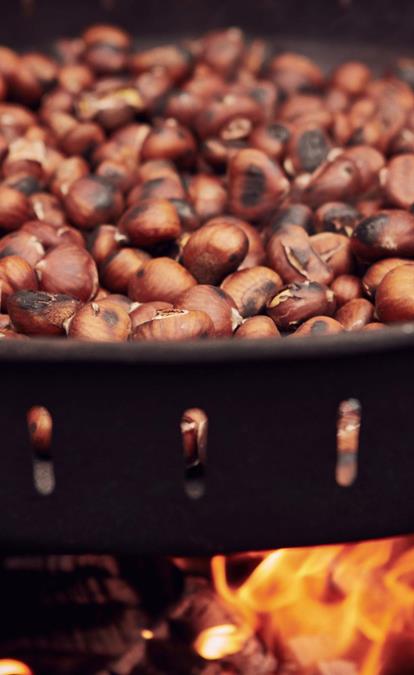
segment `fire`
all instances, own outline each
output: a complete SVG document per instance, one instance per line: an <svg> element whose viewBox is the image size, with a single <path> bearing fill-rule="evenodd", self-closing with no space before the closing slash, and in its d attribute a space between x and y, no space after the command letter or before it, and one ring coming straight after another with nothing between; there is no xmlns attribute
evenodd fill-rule
<svg viewBox="0 0 414 675"><path fill-rule="evenodd" d="M23 662L12 659L0 659L0 675L33 675L32 670L25 664Z"/></svg>
<svg viewBox="0 0 414 675"><path fill-rule="evenodd" d="M348 545L332 545L309 548L286 549L260 554L259 562L246 580L237 586L232 585L228 578L234 559L216 555L212 561L212 573L216 591L238 617L237 625L218 626L202 631L195 642L195 648L203 658L216 659L235 653L255 631L278 656L289 654L303 674L346 673L350 675L375 675L402 672L398 670L387 670L387 662L400 659L402 640L414 644L414 538L406 537ZM412 669L404 672L414 672L414 645L410 651Z"/></svg>

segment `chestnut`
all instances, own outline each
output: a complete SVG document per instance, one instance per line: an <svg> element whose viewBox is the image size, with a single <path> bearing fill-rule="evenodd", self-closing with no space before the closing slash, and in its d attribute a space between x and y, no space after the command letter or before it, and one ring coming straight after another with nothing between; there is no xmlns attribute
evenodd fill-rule
<svg viewBox="0 0 414 675"><path fill-rule="evenodd" d="M309 176L304 175L305 180L301 193L301 197L305 203L314 208L321 206L323 203L333 201L346 201L355 197L360 188L360 176L359 171L355 163L351 159L340 156L330 160L329 158L319 166L317 170Z"/></svg>
<svg viewBox="0 0 414 675"><path fill-rule="evenodd" d="M332 270L312 247L312 241L303 228L297 225L284 225L273 234L267 246L267 255L270 267L277 272L285 283L307 280L328 284L332 281L334 275Z"/></svg>
<svg viewBox="0 0 414 675"><path fill-rule="evenodd" d="M174 119L169 118L156 124L147 136L144 141L141 152L141 157L143 161L157 159L169 159L180 165L188 166L193 164L197 147L195 140L192 134L187 128L180 124Z"/></svg>
<svg viewBox="0 0 414 675"><path fill-rule="evenodd" d="M79 122L72 126L63 136L60 142L60 147L62 151L68 154L81 155L89 156L95 148L100 146L104 142L105 138L103 131L98 125L92 122Z"/></svg>
<svg viewBox="0 0 414 675"><path fill-rule="evenodd" d="M372 331L379 330L386 327L383 323L374 321L369 323L362 327L362 331Z"/></svg>
<svg viewBox="0 0 414 675"><path fill-rule="evenodd" d="M407 153L390 158L386 168L381 171L380 179L387 203L402 209L407 209L414 204L414 153Z"/></svg>
<svg viewBox="0 0 414 675"><path fill-rule="evenodd" d="M288 143L291 133L290 127L286 124L273 122L265 125L259 125L254 128L249 136L249 143L256 149L265 153L273 160L281 160L284 156L286 152Z"/></svg>
<svg viewBox="0 0 414 675"><path fill-rule="evenodd" d="M350 159L357 167L359 174L361 192L364 193L379 186L379 177L381 169L385 166L385 159L383 154L375 148L368 145L355 145L352 147L346 148L341 157Z"/></svg>
<svg viewBox="0 0 414 675"><path fill-rule="evenodd" d="M130 278L150 259L150 255L138 249L128 248L123 248L113 252L100 263L100 275L102 282L106 288L115 293L127 293Z"/></svg>
<svg viewBox="0 0 414 675"><path fill-rule="evenodd" d="M220 215L224 212L227 201L227 193L218 177L203 173L199 173L191 178L188 185L188 193L197 215L202 222Z"/></svg>
<svg viewBox="0 0 414 675"><path fill-rule="evenodd" d="M254 227L245 221L234 217L226 216L227 222L231 222L244 232L246 234L248 241L248 251L245 257L238 267L239 270L246 269L264 264L266 260L266 253L262 237L257 228ZM211 219L210 224L214 221Z"/></svg>
<svg viewBox="0 0 414 675"><path fill-rule="evenodd" d="M236 338L249 339L276 338L281 337L277 327L270 317L258 315L246 319L236 331L234 335Z"/></svg>
<svg viewBox="0 0 414 675"><path fill-rule="evenodd" d="M123 202L120 192L111 185L111 183L104 179L96 176L90 176L79 179L72 183L65 198L65 208L70 219L74 224L83 229L90 229L104 222L109 222L114 219L118 218L122 210Z"/></svg>
<svg viewBox="0 0 414 675"><path fill-rule="evenodd" d="M132 329L133 330L139 325L153 319L159 310L173 309L173 304L161 301L151 301L153 302L139 303L133 303L134 306L129 313Z"/></svg>
<svg viewBox="0 0 414 675"><path fill-rule="evenodd" d="M175 309L169 310L159 310L153 319L137 326L132 335L132 341L160 340L163 341L178 341L192 339L206 338L214 335L214 325L209 315L202 311L195 310Z"/></svg>
<svg viewBox="0 0 414 675"><path fill-rule="evenodd" d="M27 423L29 431L32 450L39 456L48 457L50 452L50 448L52 440L53 420L51 415L47 408L40 406L34 406L27 412Z"/></svg>
<svg viewBox="0 0 414 675"><path fill-rule="evenodd" d="M358 61L346 61L336 68L332 76L332 81L333 85L343 91L350 96L356 96L364 94L367 85L372 76L371 70L364 64Z"/></svg>
<svg viewBox="0 0 414 675"><path fill-rule="evenodd" d="M10 318L16 330L27 335L35 335L44 336L65 334L64 323L73 316L80 306L80 301L68 295L47 293L42 291L20 290L9 296L7 306Z"/></svg>
<svg viewBox="0 0 414 675"><path fill-rule="evenodd" d="M218 284L230 273L236 270L247 254L249 244L248 239L244 231L224 218L216 218L212 221L207 223L191 234L183 249L182 260L183 264L201 284Z"/></svg>
<svg viewBox="0 0 414 675"><path fill-rule="evenodd" d="M328 136L324 129L312 124L300 125L293 129L288 142L286 157L284 164L285 169L288 173L293 175L297 173L306 172L311 173L317 169L327 158L332 146Z"/></svg>
<svg viewBox="0 0 414 675"><path fill-rule="evenodd" d="M33 267L41 260L45 253L45 250L41 243L34 235L22 230L8 234L0 239L0 258L12 255L18 256L24 259Z"/></svg>
<svg viewBox="0 0 414 675"><path fill-rule="evenodd" d="M176 299L176 307L189 310L198 310L203 311L208 314L213 323L215 337L230 336L240 324L242 319L232 298L223 290L214 286L201 284L192 287L187 290Z"/></svg>
<svg viewBox="0 0 414 675"><path fill-rule="evenodd" d="M319 67L310 59L300 54L285 52L274 57L271 61L269 65L271 79L282 89L285 94L292 94L296 92L319 90L324 83L324 77Z"/></svg>
<svg viewBox="0 0 414 675"><path fill-rule="evenodd" d="M92 231L88 241L88 248L95 261L98 265L111 255L118 251L122 243L126 242L126 236L120 233L118 229L114 225L102 224Z"/></svg>
<svg viewBox="0 0 414 675"><path fill-rule="evenodd" d="M50 293L60 293L69 295L86 302L95 296L99 285L97 268L93 258L85 249L74 244L62 244L49 251L46 255L35 267L39 282L40 288Z"/></svg>
<svg viewBox="0 0 414 675"><path fill-rule="evenodd" d="M71 95L78 96L82 91L87 90L94 84L94 76L92 71L86 64L78 63L63 65L58 73L58 80L60 87Z"/></svg>
<svg viewBox="0 0 414 675"><path fill-rule="evenodd" d="M130 242L136 246L151 246L166 241L174 240L180 235L181 231L180 221L176 210L172 204L166 199L154 199L144 200L130 207L123 215L119 221L118 226L121 233L125 234Z"/></svg>
<svg viewBox="0 0 414 675"><path fill-rule="evenodd" d="M414 296L413 292L414 284L414 265L410 264L399 266L388 272L378 286L375 297L375 306L376 314L380 322L388 323L410 321L414 321Z"/></svg>
<svg viewBox="0 0 414 675"><path fill-rule="evenodd" d="M197 408L193 408L185 411L181 419L180 425L185 461L187 467L196 465L205 460L207 444L208 422L207 416L203 410Z"/></svg>
<svg viewBox="0 0 414 675"><path fill-rule="evenodd" d="M334 232L348 236L351 236L356 224L360 221L362 217L357 208L350 204L342 202L327 202L318 208L315 213L314 225L316 232Z"/></svg>
<svg viewBox="0 0 414 675"><path fill-rule="evenodd" d="M363 286L360 278L356 276L348 274L342 274L337 276L331 284L331 290L334 291L337 307L340 307L349 301L358 298L362 296Z"/></svg>
<svg viewBox="0 0 414 675"><path fill-rule="evenodd" d="M335 277L341 274L348 274L353 271L354 261L350 241L348 237L334 232L322 232L310 237L310 242L313 250L317 252L321 258L332 270Z"/></svg>
<svg viewBox="0 0 414 675"><path fill-rule="evenodd" d="M134 301L145 302L156 301L160 300L174 304L178 297L186 290L196 285L197 282L190 272L177 262L167 257L158 257L150 260L141 267L131 278L129 282L128 293L129 297Z"/></svg>
<svg viewBox="0 0 414 675"><path fill-rule="evenodd" d="M73 243L81 246L85 246L85 241L81 233L73 227L65 225L59 226L55 226L40 220L32 220L27 222L22 226L17 234L27 233L33 236L41 244L44 249L52 248L63 243ZM40 257L40 248L38 248L39 255Z"/></svg>
<svg viewBox="0 0 414 675"><path fill-rule="evenodd" d="M365 325L373 320L374 312L374 305L365 298L355 298L342 305L335 315L336 320L348 331L360 330Z"/></svg>
<svg viewBox="0 0 414 675"><path fill-rule="evenodd" d="M249 269L241 270L235 272L226 277L222 283L221 288L228 293L235 303L238 310L243 318L258 314L263 310L266 304L276 293L283 285L280 276L275 272L267 267L257 266Z"/></svg>
<svg viewBox="0 0 414 675"><path fill-rule="evenodd" d="M71 186L75 181L88 175L89 173L89 167L86 161L81 156L73 156L64 159L59 165L56 170L52 180L51 187L53 194L62 199L66 196Z"/></svg>
<svg viewBox="0 0 414 675"><path fill-rule="evenodd" d="M279 330L286 331L295 329L299 324L315 316L320 315L331 316L335 309L335 301L334 294L330 289L323 285L315 282L306 281L302 283L293 283L278 292L266 305L266 311L275 323Z"/></svg>
<svg viewBox="0 0 414 675"><path fill-rule="evenodd" d="M38 286L36 275L31 265L25 260L18 256L12 255L0 259L0 288L1 310L3 313L7 308L7 302L10 295L19 290L36 290Z"/></svg>
<svg viewBox="0 0 414 675"><path fill-rule="evenodd" d="M132 54L129 60L129 64L133 73L142 73L146 71L151 71L156 68L162 67L166 72L171 82L177 82L189 75L193 64L193 58L190 51L178 45L166 45L152 48Z"/></svg>
<svg viewBox="0 0 414 675"><path fill-rule="evenodd" d="M371 265L365 273L362 280L362 285L365 292L370 298L375 298L376 290L388 272L399 266L409 264L414 264L414 262L403 258L385 258L378 261Z"/></svg>
<svg viewBox="0 0 414 675"><path fill-rule="evenodd" d="M57 226L63 226L66 222L65 213L59 201L55 196L44 192L33 194L29 199L30 204L35 217L52 225ZM33 214L23 220L28 221L33 215Z"/></svg>
<svg viewBox="0 0 414 675"><path fill-rule="evenodd" d="M216 30L209 33L203 38L202 60L223 76L227 78L233 74L243 55L245 46L245 41L243 33L239 28L232 27L224 30Z"/></svg>
<svg viewBox="0 0 414 675"><path fill-rule="evenodd" d="M339 333L343 331L343 327L339 321L328 316L322 316L315 316L301 324L292 335L292 337L313 336L330 335Z"/></svg>
<svg viewBox="0 0 414 675"><path fill-rule="evenodd" d="M191 232L197 229L200 225L199 219L195 210L193 206L186 199L176 198L170 198L169 200L176 210L178 217L180 221L181 227L185 232Z"/></svg>
<svg viewBox="0 0 414 675"><path fill-rule="evenodd" d="M0 228L9 231L18 229L25 221L30 220L33 216L33 209L28 198L21 192L16 189L0 184Z"/></svg>
<svg viewBox="0 0 414 675"><path fill-rule="evenodd" d="M373 216L362 220L355 229L351 239L351 243L354 254L362 261L367 262L389 257L414 257L414 215L406 211L394 209L392 210L384 210Z"/></svg>
<svg viewBox="0 0 414 675"><path fill-rule="evenodd" d="M229 166L229 203L231 211L237 216L249 220L260 220L272 212L280 201L285 197L289 189L289 182L280 167L264 153L255 149L246 149L238 152L232 159Z"/></svg>
<svg viewBox="0 0 414 675"><path fill-rule="evenodd" d="M131 324L128 312L119 305L115 303L110 303L105 306L103 301L87 303L82 307L67 321L65 326L68 337L83 341L106 342L123 342L128 339L131 327Z"/></svg>

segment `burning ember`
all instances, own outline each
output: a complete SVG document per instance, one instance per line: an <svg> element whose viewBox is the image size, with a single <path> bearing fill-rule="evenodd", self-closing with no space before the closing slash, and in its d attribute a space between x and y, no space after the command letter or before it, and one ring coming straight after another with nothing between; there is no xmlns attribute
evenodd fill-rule
<svg viewBox="0 0 414 675"><path fill-rule="evenodd" d="M0 675L33 675L32 670L26 665L23 662L12 659L0 659Z"/></svg>
<svg viewBox="0 0 414 675"><path fill-rule="evenodd" d="M277 658L280 668L276 673L298 673L305 675L406 675L414 673L414 542L412 538L401 538L351 545L333 545L309 548L283 549L253 557L258 563L241 583L231 583L232 567L240 565L241 556L229 557L218 556L212 559L212 573L216 592L238 619L233 623L209 627L198 635L194 644L196 650L205 659L222 659L239 651L250 637L256 634Z"/></svg>

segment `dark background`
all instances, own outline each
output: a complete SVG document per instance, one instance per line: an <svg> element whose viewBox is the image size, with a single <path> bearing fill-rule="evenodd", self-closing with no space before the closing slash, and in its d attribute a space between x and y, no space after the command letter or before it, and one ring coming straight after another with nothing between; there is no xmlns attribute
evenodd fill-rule
<svg viewBox="0 0 414 675"><path fill-rule="evenodd" d="M0 42L24 46L43 43L57 34L68 35L75 34L87 24L97 21L111 21L125 26L137 36L160 35L194 34L214 27L238 25L252 33L265 33L281 38L300 36L310 40L326 39L335 43L342 42L373 43L378 46L378 58L381 59L381 46L395 45L409 50L413 40L414 4L411 0L253 0L176 0L68 0L1 0Z"/></svg>

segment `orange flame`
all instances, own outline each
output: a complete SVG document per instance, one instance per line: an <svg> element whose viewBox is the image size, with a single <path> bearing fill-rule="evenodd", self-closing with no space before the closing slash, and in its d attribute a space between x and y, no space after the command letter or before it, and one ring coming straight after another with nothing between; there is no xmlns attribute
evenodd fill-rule
<svg viewBox="0 0 414 675"><path fill-rule="evenodd" d="M237 625L213 627L201 632L194 645L199 654L209 659L222 658L242 648L249 636L257 632L268 646L277 653L288 652L304 673L323 672L357 673L361 675L378 675L392 651L392 637L404 635L414 645L414 539L406 537L355 544L279 550L261 555L259 563L247 579L237 587L232 587L228 580L228 572L233 560L219 555L212 560L212 570L215 587L219 595L235 612L238 617ZM411 648L412 668L414 673L414 649ZM329 670L329 663L336 665Z"/></svg>
<svg viewBox="0 0 414 675"><path fill-rule="evenodd" d="M33 675L33 671L25 664L23 662L12 659L0 659L0 675Z"/></svg>

